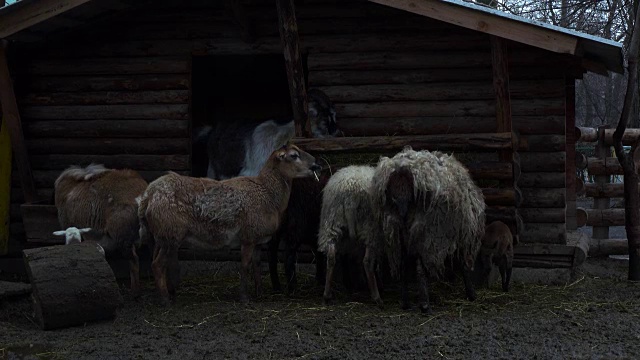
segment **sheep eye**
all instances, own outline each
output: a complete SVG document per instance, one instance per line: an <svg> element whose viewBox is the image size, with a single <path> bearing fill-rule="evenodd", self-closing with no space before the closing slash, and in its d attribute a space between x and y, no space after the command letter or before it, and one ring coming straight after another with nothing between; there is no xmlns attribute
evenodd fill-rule
<svg viewBox="0 0 640 360"><path fill-rule="evenodd" d="M299 154L295 153L294 153L290 155L292 159L297 159L299 158Z"/></svg>

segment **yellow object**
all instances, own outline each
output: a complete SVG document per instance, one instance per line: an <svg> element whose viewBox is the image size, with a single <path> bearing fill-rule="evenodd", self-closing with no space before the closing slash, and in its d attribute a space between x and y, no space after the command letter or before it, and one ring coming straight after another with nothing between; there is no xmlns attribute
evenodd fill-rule
<svg viewBox="0 0 640 360"><path fill-rule="evenodd" d="M5 120L1 118L2 124L0 127L0 256L7 254L10 234L10 201L11 179L11 145L8 128Z"/></svg>

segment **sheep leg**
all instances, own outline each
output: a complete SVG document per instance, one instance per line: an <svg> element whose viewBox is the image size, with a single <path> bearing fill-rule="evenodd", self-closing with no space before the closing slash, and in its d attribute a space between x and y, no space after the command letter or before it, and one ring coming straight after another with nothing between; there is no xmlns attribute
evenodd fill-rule
<svg viewBox="0 0 640 360"><path fill-rule="evenodd" d="M279 279L277 267L278 265L278 250L280 241L280 237L276 235L272 239L269 243L269 269L272 286L274 292L282 292L281 285Z"/></svg>
<svg viewBox="0 0 640 360"><path fill-rule="evenodd" d="M325 283L325 288L323 298L325 304L329 304L332 299L331 284L333 277L334 270L336 262L336 253L335 244L328 245L326 256L327 258L327 269Z"/></svg>
<svg viewBox="0 0 640 360"><path fill-rule="evenodd" d="M175 297L176 291L179 286L180 282L180 267L178 259L178 250L174 249L168 252L168 291L173 300Z"/></svg>
<svg viewBox="0 0 640 360"><path fill-rule="evenodd" d="M327 265L325 258L323 254L315 250L314 255L316 259L316 281L318 285L324 284L326 277L326 263Z"/></svg>
<svg viewBox="0 0 640 360"><path fill-rule="evenodd" d="M504 292L508 292L510 288L510 282L512 271L512 261L505 255L503 255L499 267L500 271L502 280L502 288Z"/></svg>
<svg viewBox="0 0 640 360"><path fill-rule="evenodd" d="M162 300L163 305L167 306L170 305L170 299L167 287L167 251L166 247L162 246L156 246L154 250L154 254L152 264L152 271L153 271L157 289L159 290Z"/></svg>
<svg viewBox="0 0 640 360"><path fill-rule="evenodd" d="M247 245L241 245L241 253L240 286L239 290L240 294L240 301L244 303L249 302L249 299L247 289L247 285L249 274L249 269L252 264L252 258L253 252L255 245L251 244Z"/></svg>
<svg viewBox="0 0 640 360"><path fill-rule="evenodd" d="M129 259L130 270L131 292L134 298L138 298L141 292L140 289L139 264L139 258L136 251L136 247L132 245L131 249L131 253Z"/></svg>
<svg viewBox="0 0 640 360"><path fill-rule="evenodd" d="M410 306L408 290L408 281L410 269L409 261L407 251L403 242L402 246L401 251L400 272L401 270L401 307L404 311L410 309Z"/></svg>
<svg viewBox="0 0 640 360"><path fill-rule="evenodd" d="M383 308L383 302L380 296L377 284L375 273L375 262L372 255L369 247L367 247L365 251L363 262L367 278L368 283L373 301L380 307Z"/></svg>
<svg viewBox="0 0 640 360"><path fill-rule="evenodd" d="M462 272L466 295L469 301L474 301L476 298L476 294L475 289L471 280L471 269L464 265L463 268Z"/></svg>
<svg viewBox="0 0 640 360"><path fill-rule="evenodd" d="M255 288L256 298L260 298L262 295L262 291L261 256L261 246L255 246L253 251L252 260L253 265L254 277Z"/></svg>
<svg viewBox="0 0 640 360"><path fill-rule="evenodd" d="M429 295L429 291L428 278L427 276L428 272L426 267L421 257L417 262L417 274L419 289L420 305L420 309L422 313L431 314L432 310L430 306Z"/></svg>
<svg viewBox="0 0 640 360"><path fill-rule="evenodd" d="M287 294L292 294L297 286L296 266L297 258L297 250L290 242L288 238L285 244L285 274L287 281Z"/></svg>

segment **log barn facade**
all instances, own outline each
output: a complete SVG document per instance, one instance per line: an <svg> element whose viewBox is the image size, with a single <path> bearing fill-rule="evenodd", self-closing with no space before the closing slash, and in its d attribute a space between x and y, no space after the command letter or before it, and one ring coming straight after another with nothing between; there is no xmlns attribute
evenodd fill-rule
<svg viewBox="0 0 640 360"><path fill-rule="evenodd" d="M396 151L405 145L471 154L465 161L485 192L489 218L506 220L517 233L521 244L566 245L566 231L575 228L575 81L588 71L603 74L623 71L621 47L617 43L511 16L458 0L308 0L295 2L295 17L287 19L275 4L292 4L287 0L176 1L82 0L24 0L0 9L0 39L5 39L0 55L0 90L4 117L12 133L14 166L11 178L10 233L9 252L14 253L25 247L59 241L37 231L47 227L31 212L43 213L37 204L51 204L55 177L66 167L97 162L109 167L135 169L151 181L168 170L196 175L199 155L192 150L193 129L222 117L295 116L303 132L305 123L300 117L306 87L323 89L335 104L339 125L345 136L333 139L299 139L298 145L313 153ZM520 266L542 264L525 255L548 253L550 247L531 247L520 252ZM299 56L304 72L291 71L291 56ZM571 260L545 260L548 265L566 266ZM558 254L571 255L573 250L562 248Z"/></svg>

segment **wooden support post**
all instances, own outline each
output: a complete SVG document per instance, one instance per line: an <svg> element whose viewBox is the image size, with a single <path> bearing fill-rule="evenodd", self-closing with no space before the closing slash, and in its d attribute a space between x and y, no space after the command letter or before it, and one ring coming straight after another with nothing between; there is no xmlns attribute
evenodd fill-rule
<svg viewBox="0 0 640 360"><path fill-rule="evenodd" d="M606 125L598 127L598 141L595 150L595 155L599 158L605 160L610 154L610 146L605 144L605 130L610 126ZM609 239L609 226L593 226L593 239ZM609 209L610 205L610 199L605 197L594 198L594 209L602 210ZM610 175L596 175L595 180L596 184L602 186L610 182Z"/></svg>
<svg viewBox="0 0 640 360"><path fill-rule="evenodd" d="M11 181L11 146L9 133L7 125L3 123L7 122L0 115L0 256L6 255L8 252L8 248L10 233L10 203Z"/></svg>
<svg viewBox="0 0 640 360"><path fill-rule="evenodd" d="M302 59L300 51L300 44L293 0L276 0L280 36L283 48L292 106L296 131L296 136L311 137L311 132L310 123L308 117L308 106L306 89Z"/></svg>
<svg viewBox="0 0 640 360"><path fill-rule="evenodd" d="M31 203L37 201L37 196L29 159L25 143L20 116L18 109L13 86L9 71L6 54L7 40L0 40L0 105L2 106L3 116L10 134L14 159L18 167L18 171L20 175L21 186L23 190L26 202Z"/></svg>
<svg viewBox="0 0 640 360"><path fill-rule="evenodd" d="M576 158L576 150L575 145L576 141L575 124L575 78L567 77L565 86L566 90L565 101L565 152L566 156L565 171L566 180L565 189L565 207L566 229L570 231L577 230L577 207L576 202L577 198L576 191L576 162L571 160Z"/></svg>
<svg viewBox="0 0 640 360"><path fill-rule="evenodd" d="M518 138L513 130L511 109L509 79L507 42L503 39L492 35L490 38L491 46L493 85L496 101L496 110L497 132L510 132L512 135L512 149L506 150L500 152L500 160L513 163L514 176L512 182L508 185L512 185L516 194L516 199L523 199L517 183L520 176L520 158L517 152L518 147ZM518 213L518 208L520 204L517 201L515 205L516 231L514 238L517 244L522 229L522 221Z"/></svg>

